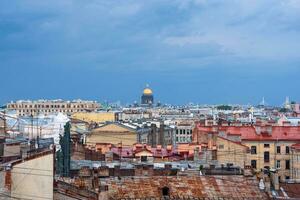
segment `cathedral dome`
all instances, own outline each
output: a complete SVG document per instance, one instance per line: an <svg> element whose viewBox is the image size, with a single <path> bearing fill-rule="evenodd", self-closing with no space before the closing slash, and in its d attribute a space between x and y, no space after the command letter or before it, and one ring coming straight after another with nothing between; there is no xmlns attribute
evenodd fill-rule
<svg viewBox="0 0 300 200"><path fill-rule="evenodd" d="M153 93L151 89L150 88L146 88L143 90L143 94L146 95L152 95Z"/></svg>

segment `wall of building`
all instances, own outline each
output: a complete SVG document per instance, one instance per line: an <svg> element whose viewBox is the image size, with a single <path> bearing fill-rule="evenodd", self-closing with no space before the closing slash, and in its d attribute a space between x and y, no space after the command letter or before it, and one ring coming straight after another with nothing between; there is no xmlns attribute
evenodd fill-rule
<svg viewBox="0 0 300 200"><path fill-rule="evenodd" d="M175 135L176 133L175 138L176 136L175 142L178 143L188 143L192 142L192 136L193 126L188 125L186 126L178 125L176 126Z"/></svg>
<svg viewBox="0 0 300 200"><path fill-rule="evenodd" d="M1 116L0 119L0 136L4 136L5 135L4 131L5 133L5 122L3 118Z"/></svg>
<svg viewBox="0 0 300 200"><path fill-rule="evenodd" d="M142 112L144 113L130 112L121 112L119 113L118 114L118 119L124 121L133 121L141 119L148 119L152 116L151 115L150 113Z"/></svg>
<svg viewBox="0 0 300 200"><path fill-rule="evenodd" d="M291 179L296 179L300 180L300 149L292 149L291 154Z"/></svg>
<svg viewBox="0 0 300 200"><path fill-rule="evenodd" d="M95 122L99 123L108 122L106 121L114 122L116 119L116 114L113 112L94 112L90 113L78 112L80 113L75 113L72 115L72 119L73 118L84 121L91 123L91 122Z"/></svg>
<svg viewBox="0 0 300 200"><path fill-rule="evenodd" d="M117 132L100 132L98 133L92 133L92 134L87 136L86 139L86 144L89 145L94 145L97 143L110 143L116 145L122 142L122 145L130 145L130 146L137 142L137 134L133 132L121 132L123 133Z"/></svg>
<svg viewBox="0 0 300 200"><path fill-rule="evenodd" d="M240 144L238 144L229 140L224 139L219 137L217 137L217 159L219 164L223 164L225 165L228 163L232 163L236 166L240 166L242 169L248 163L247 160L247 147Z"/></svg>
<svg viewBox="0 0 300 200"><path fill-rule="evenodd" d="M291 145L295 144L294 142L286 141L279 141L281 142L273 141L243 141L242 143L245 145L249 147L250 151L247 156L248 161L251 165L251 160L256 160L257 170L259 171L264 168L267 167L275 169L278 169L278 176L280 177L281 181L283 181L287 178L288 178L292 177L290 173L291 169L286 169L286 160L290 160L290 168L292 167L291 164L291 149L289 153L286 152L286 146L288 146L290 150ZM265 162L264 157L264 152L269 152L269 162ZM251 153L251 146L255 146L256 148L256 154ZM277 153L277 146L280 146L280 153ZM277 167L277 161L280 161L280 167Z"/></svg>
<svg viewBox="0 0 300 200"><path fill-rule="evenodd" d="M95 129L92 132L86 136L86 144L89 145L94 145L97 143L109 143L118 145L121 141L123 145L132 145L137 142L138 137L136 132L134 129L128 128L119 124L111 123Z"/></svg>
<svg viewBox="0 0 300 200"><path fill-rule="evenodd" d="M10 144L5 143L4 146L3 156L7 157L8 156L19 156L21 153L21 148L20 143L16 143Z"/></svg>
<svg viewBox="0 0 300 200"><path fill-rule="evenodd" d="M2 200L11 199L6 197L9 196L10 196L10 192L9 187L7 184L6 179L7 174L4 168L2 166L0 169L0 187L1 191L0 191L2 195L0 195L0 200Z"/></svg>
<svg viewBox="0 0 300 200"><path fill-rule="evenodd" d="M88 111L95 111L101 106L97 103L92 101L53 101L43 100L41 101L19 101L10 103L7 105L7 109L10 110L15 110L19 116L25 116L42 114L61 113L72 114L72 113Z"/></svg>
<svg viewBox="0 0 300 200"><path fill-rule="evenodd" d="M53 154L52 153L45 155L41 155L37 157L20 163L13 166L11 170L11 195L17 198L32 199L38 200L53 199Z"/></svg>

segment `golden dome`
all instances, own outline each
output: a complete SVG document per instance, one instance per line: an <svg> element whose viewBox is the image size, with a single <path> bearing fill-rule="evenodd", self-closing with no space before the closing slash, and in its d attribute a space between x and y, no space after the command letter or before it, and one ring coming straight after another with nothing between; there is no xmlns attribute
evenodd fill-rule
<svg viewBox="0 0 300 200"><path fill-rule="evenodd" d="M152 95L153 93L151 89L150 88L146 88L143 90L143 94L146 95Z"/></svg>

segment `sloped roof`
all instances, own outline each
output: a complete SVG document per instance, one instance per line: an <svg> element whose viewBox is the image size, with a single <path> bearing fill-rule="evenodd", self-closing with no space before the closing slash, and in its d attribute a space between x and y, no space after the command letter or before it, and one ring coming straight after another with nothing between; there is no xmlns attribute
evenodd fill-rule
<svg viewBox="0 0 300 200"><path fill-rule="evenodd" d="M108 194L110 199L145 199L156 198L154 199L162 198L162 189L165 187L169 189L170 199L192 199L197 198L216 199L220 198L229 199L269 199L266 193L259 190L257 180L254 178L249 178L241 176L195 176L159 177L138 177L130 178L122 177L122 180L112 179L106 179L105 182L109 187Z"/></svg>
<svg viewBox="0 0 300 200"><path fill-rule="evenodd" d="M278 140L287 141L300 141L300 126L204 126L198 125L196 129L201 132L206 132L217 133L221 131L226 133L228 135L232 135L241 136L241 140L260 141L270 141L274 140L274 141ZM270 131L268 134L268 130Z"/></svg>
<svg viewBox="0 0 300 200"><path fill-rule="evenodd" d="M136 129L134 129L130 127L120 123L115 122L117 123L107 123L102 126L92 130L92 132L113 132L117 131L124 132L130 131L128 132L136 132Z"/></svg>

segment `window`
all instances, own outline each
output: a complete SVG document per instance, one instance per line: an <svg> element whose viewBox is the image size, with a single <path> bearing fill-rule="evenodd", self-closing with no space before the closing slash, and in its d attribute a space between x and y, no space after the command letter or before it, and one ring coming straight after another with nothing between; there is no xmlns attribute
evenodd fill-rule
<svg viewBox="0 0 300 200"><path fill-rule="evenodd" d="M254 169L258 168L257 167L257 161L255 160L251 160L251 167Z"/></svg>
<svg viewBox="0 0 300 200"><path fill-rule="evenodd" d="M277 160L276 163L276 167L277 169L280 168L280 160Z"/></svg>
<svg viewBox="0 0 300 200"><path fill-rule="evenodd" d="M224 145L219 145L219 149L224 149Z"/></svg>
<svg viewBox="0 0 300 200"><path fill-rule="evenodd" d="M251 154L257 154L256 150L256 146L251 146Z"/></svg>
<svg viewBox="0 0 300 200"><path fill-rule="evenodd" d="M141 156L141 162L147 162L147 156Z"/></svg>
<svg viewBox="0 0 300 200"><path fill-rule="evenodd" d="M270 160L269 156L269 152L267 151L265 151L264 154L264 162L269 162Z"/></svg>
<svg viewBox="0 0 300 200"><path fill-rule="evenodd" d="M169 188L167 187L163 187L162 190L162 195L165 197L170 195Z"/></svg>
<svg viewBox="0 0 300 200"><path fill-rule="evenodd" d="M269 148L270 146L270 144L264 144L264 148Z"/></svg>
<svg viewBox="0 0 300 200"><path fill-rule="evenodd" d="M289 154L290 149L289 146L286 146L286 154Z"/></svg>
<svg viewBox="0 0 300 200"><path fill-rule="evenodd" d="M178 142L178 137L176 137L176 141Z"/></svg>
<svg viewBox="0 0 300 200"><path fill-rule="evenodd" d="M286 180L289 180L291 178L288 176L286 176Z"/></svg>
<svg viewBox="0 0 300 200"><path fill-rule="evenodd" d="M286 160L286 169L290 169L290 160Z"/></svg>
<svg viewBox="0 0 300 200"><path fill-rule="evenodd" d="M277 154L280 154L281 152L281 147L279 146L277 146Z"/></svg>

